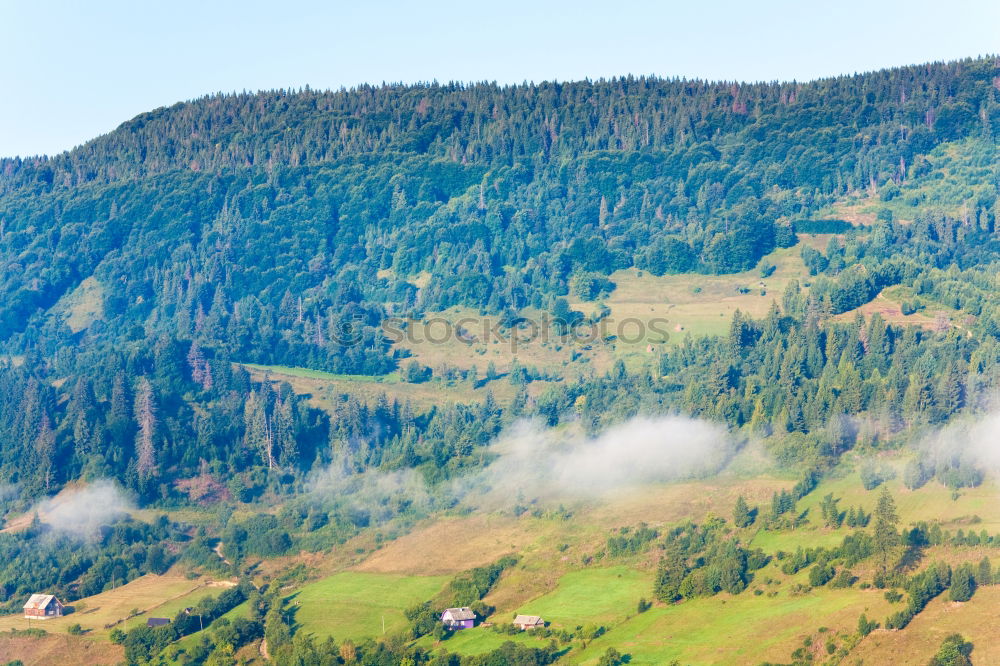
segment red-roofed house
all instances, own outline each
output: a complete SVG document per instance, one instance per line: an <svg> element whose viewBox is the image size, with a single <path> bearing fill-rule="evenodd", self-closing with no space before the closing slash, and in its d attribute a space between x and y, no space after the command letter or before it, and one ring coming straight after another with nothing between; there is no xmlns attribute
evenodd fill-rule
<svg viewBox="0 0 1000 666"><path fill-rule="evenodd" d="M33 594L23 608L25 618L34 619L45 619L62 616L64 608L62 603L53 595Z"/></svg>

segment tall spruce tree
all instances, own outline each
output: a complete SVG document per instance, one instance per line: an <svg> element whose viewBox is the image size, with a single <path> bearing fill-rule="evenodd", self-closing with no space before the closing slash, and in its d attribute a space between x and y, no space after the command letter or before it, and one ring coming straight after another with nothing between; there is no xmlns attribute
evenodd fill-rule
<svg viewBox="0 0 1000 666"><path fill-rule="evenodd" d="M736 501L733 512L733 520L736 527L743 528L747 527L753 523L753 515L744 497L741 494Z"/></svg>
<svg viewBox="0 0 1000 666"><path fill-rule="evenodd" d="M875 523L873 529L874 548L877 558L879 573L883 576L887 573L892 563L895 551L900 542L900 537L897 527L899 518L894 501L887 488L883 485L874 511Z"/></svg>

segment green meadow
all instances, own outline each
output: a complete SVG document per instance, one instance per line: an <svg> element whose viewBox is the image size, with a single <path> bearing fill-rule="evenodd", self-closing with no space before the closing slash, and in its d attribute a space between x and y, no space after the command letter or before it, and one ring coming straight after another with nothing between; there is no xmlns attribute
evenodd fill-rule
<svg viewBox="0 0 1000 666"><path fill-rule="evenodd" d="M322 639L332 635L338 640L347 638L358 639L383 635L383 626L386 634L399 633L407 627L404 609L432 598L448 580L448 576L411 576L392 574L343 572L303 586L288 599L288 605L293 610L296 624L300 630Z"/></svg>
<svg viewBox="0 0 1000 666"><path fill-rule="evenodd" d="M353 381L367 383L374 382L379 383L383 382L392 383L399 381L398 373L394 373L378 376L343 374L339 374L305 368L280 365L264 365L247 363L243 365L249 369L300 378L336 381Z"/></svg>
<svg viewBox="0 0 1000 666"><path fill-rule="evenodd" d="M454 632L443 641L436 641L429 636L422 637L416 644L431 649L436 652L448 652L466 655L478 655L490 652L498 648L506 642L511 641L531 647L542 647L549 641L526 633L511 635L502 634L492 630L488 627L479 626L474 628Z"/></svg>
<svg viewBox="0 0 1000 666"><path fill-rule="evenodd" d="M619 622L635 610L639 599L651 595L651 575L623 566L607 568L572 571L560 578L556 589L523 605L516 613L539 615L554 628L572 630L577 626L590 624L605 625Z"/></svg>
<svg viewBox="0 0 1000 666"><path fill-rule="evenodd" d="M882 597L881 591L833 590L823 588L798 596L783 590L776 599L767 599L746 593L737 596L723 595L686 601L666 606L658 606L619 625L572 656L574 663L594 664L609 646L631 655L630 664L650 666L680 660L684 663L756 663L763 659L788 660L789 645L814 633L830 637L854 631L858 616L864 612L880 617L888 611L889 605Z"/></svg>
<svg viewBox="0 0 1000 666"><path fill-rule="evenodd" d="M210 639L213 635L211 626L206 626L205 630L195 632L181 638L169 646L161 655L161 662L165 664L184 664L182 656L186 651L191 649L206 639ZM243 602L222 615L216 622L224 619L230 622L240 617L248 618L250 611L249 602Z"/></svg>

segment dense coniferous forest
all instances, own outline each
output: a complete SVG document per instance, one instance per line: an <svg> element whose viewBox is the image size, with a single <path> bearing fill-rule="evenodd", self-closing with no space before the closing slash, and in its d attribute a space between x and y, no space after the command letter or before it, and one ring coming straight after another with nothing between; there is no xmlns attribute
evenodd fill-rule
<svg viewBox="0 0 1000 666"><path fill-rule="evenodd" d="M211 97L146 114L69 153L49 159L6 160L0 163L4 266L0 332L32 344L39 323L33 318L90 275L115 288L109 307L110 331L89 332L99 338L138 335L133 323L182 339L198 338L241 358L372 374L391 364L377 338L347 350L336 343L347 321L359 323L367 334L386 309L417 310L464 303L499 311L551 306L576 271L606 272L633 265L657 274L688 271L729 272L751 268L764 253L795 240L786 220L805 216L835 195L901 180L917 159L937 144L971 135L993 139L1000 131L995 62L985 59L907 68L801 84L744 85L627 78L610 81L520 86L390 86L332 93L301 91ZM404 277L429 271L431 280L419 293ZM989 198L973 203L976 219L994 215Z"/></svg>
<svg viewBox="0 0 1000 666"><path fill-rule="evenodd" d="M357 466L452 464L455 431L481 446L497 433L499 422L447 410L421 416L405 405L344 405L345 417L329 420L290 391L254 382L231 363L268 363L374 376L394 370L402 359L378 326L386 317L462 304L513 317L526 306L556 312L572 278L634 266L652 273L744 271L777 246L795 244L795 226L823 231L807 219L821 204L852 190L886 190L929 169L924 155L937 144L969 137L993 146L1000 128L998 67L993 58L911 67L808 83L746 85L642 78L504 87L489 84L390 86L326 93L307 91L213 96L144 114L76 150L51 158L5 160L0 167L0 252L4 255L0 328L9 357L27 359L3 370L3 392L23 408L4 412L2 467L33 494L50 492L82 474L115 476L153 499L161 482L211 463L237 472L256 466L305 471L329 454L328 438L354 442ZM689 340L661 358L662 383L640 378L553 389L533 406L554 422L578 392L648 382L648 391L587 401L594 413L623 415L647 401L728 422L809 434L842 416L870 410L888 424L923 415L935 422L977 401L996 356L998 320L988 273L996 258L996 167L959 216L926 213L909 225L886 218L822 252L805 247L801 255L816 277L807 292L792 288L762 323L737 316L728 340ZM859 306L893 284L911 284L975 316L975 337L941 336L895 329L876 319L828 327L827 317ZM90 278L103 286L103 318L75 331L49 310ZM406 279L424 270L430 279L419 289Z"/></svg>
<svg viewBox="0 0 1000 666"><path fill-rule="evenodd" d="M288 501L279 515L218 519L226 558L234 562L339 544L369 525L450 505L417 506L398 496L373 509L300 497L320 468L344 473L412 471L434 485L489 464L488 444L523 416L554 426L575 421L593 434L634 415L674 413L700 417L764 440L779 464L821 475L849 450L893 445L901 433L983 408L1000 388L1000 308L996 296L1000 251L997 144L1000 133L1000 64L991 57L798 83L741 84L631 77L570 83L391 85L333 92L306 90L211 96L144 114L62 156L0 160L0 400L0 470L5 510L17 512L77 481L113 478L140 504L165 509L208 503ZM429 313L458 305L501 316L508 325L528 309L571 318L569 292L587 302L612 289L606 277L625 267L657 276L686 273L723 274L751 270L769 252L798 245L800 233L836 234L824 250L801 246L810 280L790 284L762 319L736 312L727 336L690 336L660 349L648 367L552 378L543 391L528 392L531 373L509 373L515 397L423 408L399 398L339 395L326 410L286 383L247 371L246 363L376 377L404 370L407 354L380 329L387 317ZM220 568L213 539L163 520L151 526L118 522L103 542L68 556L66 543L54 538L48 559L29 577L11 574L0 599L9 609L33 586L52 586L72 600L182 559ZM878 314L840 318L898 285L962 314L962 325L921 328L888 322ZM707 551L741 564L739 575L711 588L739 593L762 556L690 526L707 544L689 548L681 531L666 539L684 557ZM860 192L887 205L872 223L860 226L816 216L824 206ZM936 475L955 488L979 483L969 461L954 459L907 472L915 487ZM930 155L937 147L958 146L967 157L969 187L945 191L949 177ZM910 220L896 219L890 205L915 182L943 195ZM38 524L0 540L15 569L45 531ZM101 316L77 326L63 315L67 301L98 299ZM683 575L663 570L659 599L677 598ZM550 651L520 655L524 663L549 663ZM623 538L613 550L630 553L640 546ZM303 640L286 652L318 650Z"/></svg>

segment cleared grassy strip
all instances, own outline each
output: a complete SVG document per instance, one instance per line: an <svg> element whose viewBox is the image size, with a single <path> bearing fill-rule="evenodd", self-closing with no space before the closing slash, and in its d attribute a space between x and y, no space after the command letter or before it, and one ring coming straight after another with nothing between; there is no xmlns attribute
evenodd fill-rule
<svg viewBox="0 0 1000 666"><path fill-rule="evenodd" d="M632 618L589 644L584 651L567 655L571 663L593 664L610 645L631 656L630 664L657 665L679 660L683 663L744 664L765 660L786 661L805 636L812 635L821 626L829 628L828 635L854 631L858 616L864 611L871 617L880 618L889 613L889 605L878 590L833 590L824 588L799 596L788 596L787 591L775 598L760 597L747 593L736 596L725 595L688 601L670 606L660 606Z"/></svg>
<svg viewBox="0 0 1000 666"><path fill-rule="evenodd" d="M555 589L525 604L513 612L499 612L489 618L491 623L499 625L509 623L517 613L541 615L551 628L572 630L589 625L610 627L625 620L630 613L634 613L638 601L642 596L649 597L652 583L650 574L637 571L624 566L573 571L560 578ZM504 642L511 641L533 647L544 647L550 640L525 631L514 635L499 634L486 626L456 632L444 641L437 642L429 637L422 638L417 644L430 648L436 648L465 655L484 654L501 646Z"/></svg>
<svg viewBox="0 0 1000 666"><path fill-rule="evenodd" d="M985 529L991 534L1000 532L1000 505L997 501L998 489L996 482L988 480L978 487L959 489L954 496L952 490L933 480L917 490L907 489L902 481L903 459L895 458L885 461L896 470L896 478L885 483L894 498L903 524L920 521L940 521L946 529L954 531L959 529L979 531ZM818 526L822 521L818 506L824 496L829 493L840 499L839 506L842 512L859 505L870 513L874 508L881 488L869 491L864 489L857 470L840 478L825 480L811 493L798 504L798 511L808 510L811 523Z"/></svg>
<svg viewBox="0 0 1000 666"><path fill-rule="evenodd" d="M339 374L305 368L277 365L265 365L245 363L241 365L249 369L301 378L337 381L348 381L370 383L396 383L400 381L397 373L391 373L384 375L361 375Z"/></svg>
<svg viewBox="0 0 1000 666"><path fill-rule="evenodd" d="M183 663L180 659L181 655L187 650L189 650L200 643L202 639L208 636L210 632L210 628L206 626L205 630L195 632L183 637L166 648L161 655L163 662L167 664L178 664ZM249 602L245 601L221 616L219 620L224 618L231 621L239 617L249 618Z"/></svg>
<svg viewBox="0 0 1000 666"><path fill-rule="evenodd" d="M866 664L898 663L903 664L926 664L937 651L944 638L953 633L959 633L975 644L970 658L977 664L1000 664L1000 641L996 641L996 616L1000 603L1000 586L994 585L979 589L970 601L964 603L950 602L945 594L932 601L905 629L898 631L878 630L870 634L852 653L847 662L854 663L861 660Z"/></svg>
<svg viewBox="0 0 1000 666"><path fill-rule="evenodd" d="M751 546L761 548L765 553L773 554L779 551L793 552L798 548L835 547L841 544L844 536L852 532L850 528L842 528L838 530L801 528L793 531L777 531L759 530L751 542Z"/></svg>
<svg viewBox="0 0 1000 666"><path fill-rule="evenodd" d="M554 628L573 629L578 626L590 624L609 625L622 621L629 613L634 613L638 599L651 596L652 582L651 574L637 571L623 566L601 569L589 569L571 572L562 577L554 591L524 604L516 612L526 614L539 615Z"/></svg>
<svg viewBox="0 0 1000 666"><path fill-rule="evenodd" d="M530 635L530 631L512 635L503 635L483 626L454 632L445 640L437 642L429 636L422 637L416 644L436 651L457 653L463 655L478 655L487 653L498 648L506 642L511 641L531 647L544 648L547 644L549 639L544 639Z"/></svg>
<svg viewBox="0 0 1000 666"><path fill-rule="evenodd" d="M406 629L407 621L403 613L406 608L431 598L440 591L449 578L448 576L412 576L374 573L342 572L304 586L290 596L288 601L300 630L322 639L333 635L338 641L347 638L355 639L383 635L383 619L386 635Z"/></svg>
<svg viewBox="0 0 1000 666"><path fill-rule="evenodd" d="M193 607L198 607L203 600L207 597L216 597L226 588L216 587L203 587L189 593L166 602L149 610L143 617L160 617L172 619L179 613L186 608Z"/></svg>
<svg viewBox="0 0 1000 666"><path fill-rule="evenodd" d="M380 376L352 375L341 375L302 368L244 364L250 371L255 380L261 380L266 372L274 382L288 382L296 393L311 396L311 404L319 409L332 410L335 397L346 393L362 400L373 401L383 394L389 398L404 402L409 401L415 408L428 409L449 402L465 402L484 399L488 392L492 392L495 399L503 403L509 402L515 396L515 387L507 381L497 380L484 383L480 381L474 389L471 383L457 380L447 381L436 379L416 384L402 381L396 372ZM538 395L549 383L538 381L529 385L529 394ZM423 358L419 361L437 367L441 362ZM485 372L486 362L481 360L480 370Z"/></svg>
<svg viewBox="0 0 1000 666"><path fill-rule="evenodd" d="M648 322L654 319L667 322L657 326L667 330L669 344L680 342L687 335L722 335L727 333L732 314L737 309L756 317L765 316L773 301L780 301L786 287L794 278L801 282L809 277L800 256L801 247L795 246L776 250L762 259L754 270L728 275L681 274L658 277L633 269L620 270L610 276L617 289L604 301L611 310L611 317L617 322L632 319ZM659 344L663 337L650 329L647 339L635 344L618 344L615 349L619 354L644 350L647 343ZM586 311L586 303L573 305ZM634 334L633 326L623 333ZM766 267L774 267L766 271L761 271Z"/></svg>
<svg viewBox="0 0 1000 666"><path fill-rule="evenodd" d="M44 628L50 632L65 632L70 625L78 623L93 636L102 637L106 635L105 625L119 622L133 609L147 612L129 621L131 627L135 623L144 623L151 611L174 599L187 600L189 596L198 597L198 592L208 595L219 591L204 587L202 582L188 579L179 573L170 572L162 576L148 574L109 591L69 603L77 611L60 618L52 618L41 623L34 621L31 626ZM21 615L0 616L0 631L28 628L28 621Z"/></svg>

